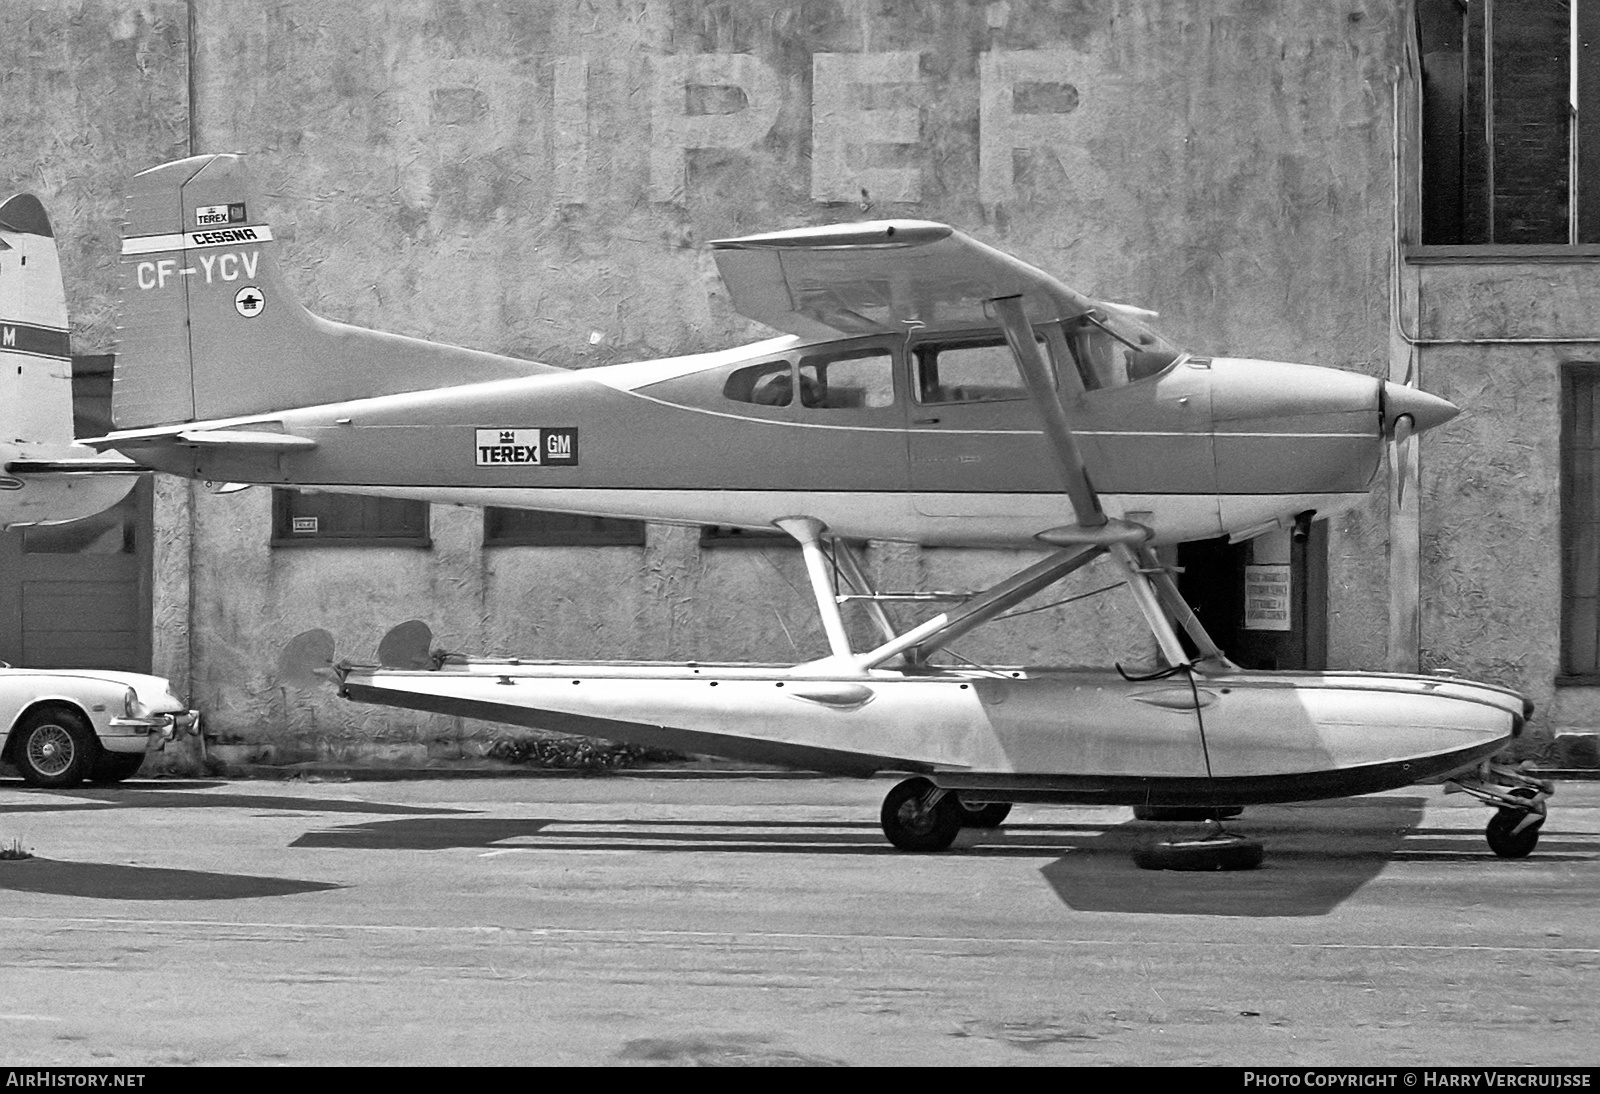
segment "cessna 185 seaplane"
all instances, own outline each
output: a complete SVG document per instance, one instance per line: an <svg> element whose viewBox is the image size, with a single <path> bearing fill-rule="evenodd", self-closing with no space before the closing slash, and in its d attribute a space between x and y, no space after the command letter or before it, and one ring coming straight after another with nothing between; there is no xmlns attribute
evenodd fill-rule
<svg viewBox="0 0 1600 1094"><path fill-rule="evenodd" d="M0 528L64 523L95 514L115 504L131 490L143 469L120 457L105 457L73 440L71 361L66 302L56 244L48 217L40 201L31 194L17 194L0 205Z"/></svg>
<svg viewBox="0 0 1600 1094"><path fill-rule="evenodd" d="M402 624L383 641L377 664L333 663L332 638L320 631L299 637L284 658L290 679L320 667L349 699L845 774L905 773L881 811L886 836L905 850L945 849L963 826L997 825L1013 802L1223 807L1349 795L1445 778L1500 808L1488 834L1500 854L1526 855L1536 841L1548 786L1489 762L1521 729L1532 708L1514 691L1452 678L1381 673L1244 671L1230 663L1184 602L1154 548L1194 539L1255 534L1358 503L1378 472L1385 445L1447 421L1457 408L1413 388L1323 367L1192 355L1156 336L1137 310L1087 298L1039 270L939 223L897 221L817 227L712 243L736 308L786 336L727 351L573 371L336 324L305 312L280 274L262 199L234 154L168 162L133 179L124 231L122 341L114 389L116 432L93 441L156 469L200 479L789 532L800 544L830 652L805 664L566 663L435 654L422 624ZM1101 670L936 665L940 647L1100 558L1115 566L1144 616L1168 668L1140 680ZM902 632L892 627L848 541L868 538L941 545L1051 548L1039 562ZM854 647L839 605L860 595L882 636L872 649Z"/></svg>

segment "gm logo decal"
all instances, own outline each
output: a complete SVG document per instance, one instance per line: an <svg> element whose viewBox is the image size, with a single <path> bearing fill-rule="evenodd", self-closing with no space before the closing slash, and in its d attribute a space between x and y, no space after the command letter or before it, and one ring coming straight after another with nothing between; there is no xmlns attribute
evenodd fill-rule
<svg viewBox="0 0 1600 1094"><path fill-rule="evenodd" d="M511 428L479 429L475 431L475 464L480 467L513 465L528 466L574 466L578 464L577 428Z"/></svg>

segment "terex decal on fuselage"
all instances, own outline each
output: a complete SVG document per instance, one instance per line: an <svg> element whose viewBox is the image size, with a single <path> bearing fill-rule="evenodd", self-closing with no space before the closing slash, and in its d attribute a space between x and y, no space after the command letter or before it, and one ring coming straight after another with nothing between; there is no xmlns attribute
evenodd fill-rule
<svg viewBox="0 0 1600 1094"><path fill-rule="evenodd" d="M481 467L516 466L574 466L578 463L577 428L511 428L479 429L475 430L475 465Z"/></svg>

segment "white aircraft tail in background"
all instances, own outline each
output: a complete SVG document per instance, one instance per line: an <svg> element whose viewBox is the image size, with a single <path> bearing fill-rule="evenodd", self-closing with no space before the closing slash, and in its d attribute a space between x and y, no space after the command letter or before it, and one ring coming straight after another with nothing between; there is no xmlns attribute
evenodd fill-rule
<svg viewBox="0 0 1600 1094"><path fill-rule="evenodd" d="M117 503L131 490L140 469L115 455L105 456L73 441L72 367L66 302L57 248L48 217L39 199L29 194L17 194L0 205L0 528L69 522L97 513Z"/></svg>

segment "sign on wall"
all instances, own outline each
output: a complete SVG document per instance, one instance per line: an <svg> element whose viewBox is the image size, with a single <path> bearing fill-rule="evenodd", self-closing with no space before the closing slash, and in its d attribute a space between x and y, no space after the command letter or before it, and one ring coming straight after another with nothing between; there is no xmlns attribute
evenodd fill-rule
<svg viewBox="0 0 1600 1094"><path fill-rule="evenodd" d="M1245 605L1244 626L1245 630L1285 632L1291 630L1291 566L1287 564L1260 565L1253 564L1245 566Z"/></svg>

